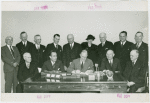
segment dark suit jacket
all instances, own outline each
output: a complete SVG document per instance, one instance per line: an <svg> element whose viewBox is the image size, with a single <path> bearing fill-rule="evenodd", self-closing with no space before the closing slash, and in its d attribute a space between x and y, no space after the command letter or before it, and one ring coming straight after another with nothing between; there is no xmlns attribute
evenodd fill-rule
<svg viewBox="0 0 150 103"><path fill-rule="evenodd" d="M143 60L144 65L146 65L147 67L148 63L148 44L147 44L143 42L142 42L141 46L138 48L139 52L139 58L142 62ZM132 51L134 49L138 49L136 47L136 44L133 44L131 47Z"/></svg>
<svg viewBox="0 0 150 103"><path fill-rule="evenodd" d="M17 44L16 45L16 46L18 49L21 56L21 62L24 62L23 55L26 51L27 52L31 53L31 49L33 45L34 44L28 41L27 42L26 47L24 47L22 41Z"/></svg>
<svg viewBox="0 0 150 103"><path fill-rule="evenodd" d="M114 47L115 57L119 59L120 61L121 66L122 70L121 71L123 72L126 65L126 62L130 60L130 56L131 46L132 45L134 44L128 41L126 41L126 42L123 46L122 48L121 46L121 42L119 41L114 43Z"/></svg>
<svg viewBox="0 0 150 103"><path fill-rule="evenodd" d="M130 61L127 62L125 70L123 74L126 79L126 80L131 81L135 83L135 85L134 85L130 88L131 90L129 91L135 92L136 92L136 91L139 87L143 87L145 83L145 78L147 66L143 65L143 63L141 62L144 62L139 59L141 58L138 58L135 64L133 65L135 66L132 66L132 62Z"/></svg>
<svg viewBox="0 0 150 103"><path fill-rule="evenodd" d="M62 48L59 44L58 47L58 49L56 49L54 43L50 43L52 44L48 44L46 48L44 53L45 57L45 58L44 62L45 61L49 60L50 51L53 50L55 50L57 53L57 58L58 60L62 60Z"/></svg>
<svg viewBox="0 0 150 103"><path fill-rule="evenodd" d="M38 51L37 49L35 43L31 49L32 61L34 61L38 63L38 67L42 68L44 61L44 56L45 46L44 45L40 45L40 49Z"/></svg>
<svg viewBox="0 0 150 103"><path fill-rule="evenodd" d="M74 60L73 61L67 70L67 72L72 72L74 70L80 70L82 72L86 72L89 68L89 70L93 70L94 72L94 66L92 60L91 60L87 58L83 66L83 69L81 69L81 67L80 58Z"/></svg>
<svg viewBox="0 0 150 103"><path fill-rule="evenodd" d="M14 51L14 57L15 55L14 59L8 47L6 46L8 45L1 47L1 56L2 60L4 63L4 72L10 72L14 70L12 69L16 69L13 67L13 63L16 62L19 64L20 62L20 54L17 48L18 47L12 46ZM18 68L19 67L16 68L17 70Z"/></svg>
<svg viewBox="0 0 150 103"><path fill-rule="evenodd" d="M86 49L88 52L88 57L86 57L92 60L94 64L97 63L98 56L98 52L97 45L93 44L92 43L91 47L88 47L88 43L86 42L84 42L81 44L82 48L82 49Z"/></svg>
<svg viewBox="0 0 150 103"><path fill-rule="evenodd" d="M64 66L65 66L69 67L70 63L71 62L75 59L79 58L79 55L81 51L81 45L75 42L74 41L74 45L72 49L70 48L70 44L68 43L63 46L63 60Z"/></svg>
<svg viewBox="0 0 150 103"><path fill-rule="evenodd" d="M55 65L53 68L52 64L50 60L46 60L48 61L44 62L42 69L42 73L44 70L50 71L54 70L58 70L59 67L60 69L60 71L64 72L64 70L65 72L64 67L61 61L59 60L56 61L54 65Z"/></svg>
<svg viewBox="0 0 150 103"><path fill-rule="evenodd" d="M22 82L29 78L31 78L33 81L37 79L39 76L37 65L37 63L33 62L30 63L30 65L29 69L27 68L25 62L22 62L19 66L18 74L17 77L20 82Z"/></svg>
<svg viewBox="0 0 150 103"><path fill-rule="evenodd" d="M107 58L103 58L100 69L100 71L107 70L109 70L113 72L114 74L114 78L117 80L123 79L120 77L122 77L121 73L116 73L114 72L116 71L120 71L121 72L121 68L119 59L115 58L113 58L113 62L112 67L110 64Z"/></svg>
<svg viewBox="0 0 150 103"><path fill-rule="evenodd" d="M98 46L98 61L99 67L100 67L102 59L106 57L106 54L107 50L112 49L113 51L113 43L108 41L106 41L104 46L102 48L102 44L101 42Z"/></svg>

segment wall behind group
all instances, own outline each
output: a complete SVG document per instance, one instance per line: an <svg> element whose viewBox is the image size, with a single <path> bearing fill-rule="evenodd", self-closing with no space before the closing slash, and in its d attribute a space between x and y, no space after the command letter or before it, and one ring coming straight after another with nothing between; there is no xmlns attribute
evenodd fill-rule
<svg viewBox="0 0 150 103"><path fill-rule="evenodd" d="M113 43L119 40L119 36L118 36L121 31L127 31L128 35L128 40L134 43L135 43L134 37L136 32L140 31L144 33L144 36L143 41L147 43L148 43L148 12L146 11L137 11L90 11L92 12L86 11L34 11L3 11L2 13L1 42L1 46L5 46L5 39L7 36L11 36L14 38L13 45L16 45L19 41L20 43L20 34L22 31L26 31L28 35L28 40L32 42L34 42L34 35L39 34L41 35L42 39L42 44L46 46L48 43L52 43L53 41L53 35L57 33L60 34L60 40L59 44L62 46L67 43L67 35L69 34L73 34L75 38L75 41L79 43L84 42L88 34L90 34L94 35L96 39L92 42L98 45L100 43L99 38L99 34L104 31L107 35L107 39L108 41L112 41ZM1 78L2 88L2 93L4 90L4 77L3 71L1 68L2 80ZM2 68L3 64L1 61L2 67L1 65Z"/></svg>

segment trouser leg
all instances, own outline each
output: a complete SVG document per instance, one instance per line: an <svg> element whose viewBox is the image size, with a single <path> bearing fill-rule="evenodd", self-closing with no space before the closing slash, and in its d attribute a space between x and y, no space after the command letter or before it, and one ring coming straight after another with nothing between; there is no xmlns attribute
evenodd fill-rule
<svg viewBox="0 0 150 103"><path fill-rule="evenodd" d="M17 72L18 71L14 70L13 75L13 93L16 93L16 88L18 83L17 76Z"/></svg>
<svg viewBox="0 0 150 103"><path fill-rule="evenodd" d="M11 93L11 91L13 80L13 72L6 72L5 75L5 93Z"/></svg>

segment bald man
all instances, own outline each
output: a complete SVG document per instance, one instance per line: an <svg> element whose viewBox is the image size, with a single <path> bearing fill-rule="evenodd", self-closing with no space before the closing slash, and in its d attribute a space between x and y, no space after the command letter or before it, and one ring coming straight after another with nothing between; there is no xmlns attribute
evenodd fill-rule
<svg viewBox="0 0 150 103"><path fill-rule="evenodd" d="M24 62L23 55L26 51L27 52L31 53L31 49L33 45L33 43L32 43L27 40L28 38L28 36L26 32L24 31L20 33L20 36L21 42L17 43L16 46L18 49L21 56L21 62L19 63Z"/></svg>
<svg viewBox="0 0 150 103"><path fill-rule="evenodd" d="M13 92L16 93L16 87L18 83L17 78L18 66L20 62L20 54L17 48L18 47L12 46L13 40L14 39L10 36L9 36L7 37L6 37L5 41L6 45L2 47L1 48L1 56L3 63L4 61L4 66L3 70L4 68L5 80L5 93L11 93L11 90L13 84Z"/></svg>
<svg viewBox="0 0 150 103"><path fill-rule="evenodd" d="M134 49L134 51L133 49L130 53L130 58L131 60L127 62L125 70L123 74L127 81L127 87L128 85L127 92L132 93L136 93L138 89L139 88L144 86L145 84L145 76L147 67L148 66L144 65L143 64L144 61L141 61L139 57L139 51Z"/></svg>
<svg viewBox="0 0 150 103"><path fill-rule="evenodd" d="M114 55L115 55L113 50L108 50L106 53L106 57L102 59L101 68L100 66L100 71L104 71L109 70L113 72L114 74L114 79L119 80L123 79L121 77L121 67L119 59L115 58L114 59Z"/></svg>
<svg viewBox="0 0 150 103"><path fill-rule="evenodd" d="M67 72L74 73L81 73L79 72L88 73L92 73L94 70L94 66L92 60L91 60L87 58L88 54L87 50L82 50L80 54L80 58L73 60L73 61L67 70Z"/></svg>
<svg viewBox="0 0 150 103"><path fill-rule="evenodd" d="M31 54L27 52L23 54L23 58L25 61L25 62L20 64L19 66L18 77L17 75L19 82L30 82L35 80L38 78L36 78L38 74L38 67L37 63L33 62L30 61L32 61Z"/></svg>
<svg viewBox="0 0 150 103"><path fill-rule="evenodd" d="M148 44L144 43L143 41L143 37L144 37L142 32L138 31L135 35L135 39L136 43L131 46L132 51L133 49L137 49L139 52L139 58L142 62L143 60L144 65L146 65L147 67L148 63Z"/></svg>
<svg viewBox="0 0 150 103"><path fill-rule="evenodd" d="M64 68L67 69L70 65L73 60L79 58L80 56L79 57L81 50L81 45L78 43L74 42L74 38L73 34L68 34L67 37L68 43L63 46L63 58Z"/></svg>
<svg viewBox="0 0 150 103"><path fill-rule="evenodd" d="M107 39L106 33L100 33L99 36L100 42L101 42L98 46L98 64L100 68L102 60L102 59L106 57L106 54L107 50L112 49L113 51L113 43L109 41L105 40Z"/></svg>

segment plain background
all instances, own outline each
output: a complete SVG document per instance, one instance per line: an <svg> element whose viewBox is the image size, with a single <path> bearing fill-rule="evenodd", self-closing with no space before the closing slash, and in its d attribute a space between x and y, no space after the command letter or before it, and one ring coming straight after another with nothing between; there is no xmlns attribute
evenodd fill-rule
<svg viewBox="0 0 150 103"><path fill-rule="evenodd" d="M71 33L75 35L75 41L79 43L84 42L88 34L92 34L96 37L95 41L93 43L97 44L98 45L100 43L99 38L99 34L104 31L107 35L107 39L108 41L112 41L113 43L119 40L119 33L124 30L128 32L128 37L127 39L132 42L135 43L134 38L136 31L140 31L144 33L144 37L143 41L147 43L148 43L148 12L146 11L137 12L135 11L94 11L90 12L82 11L65 12L61 11L44 11L46 12L41 11L35 12L37 11L15 11L7 11L3 11L2 14L2 23L1 46L5 46L5 38L8 36L12 36L14 39L13 45L17 45L15 44L21 41L20 40L19 36L22 31L26 31L28 35L28 40L32 42L33 42L34 38L34 35L39 34L41 35L42 39L42 44L46 46L49 43L53 42L53 35L57 33L60 34L60 40L59 44L62 46L67 43L67 35ZM4 92L4 83L3 62L1 62L1 84L2 92Z"/></svg>

